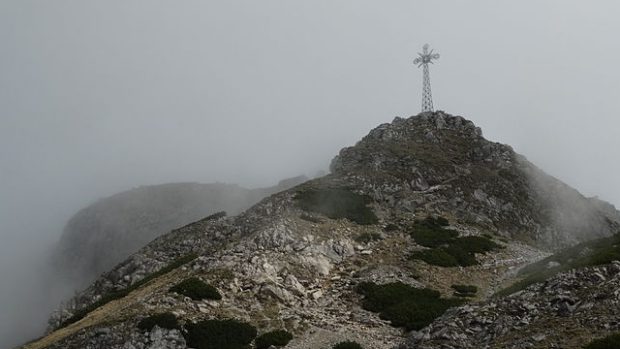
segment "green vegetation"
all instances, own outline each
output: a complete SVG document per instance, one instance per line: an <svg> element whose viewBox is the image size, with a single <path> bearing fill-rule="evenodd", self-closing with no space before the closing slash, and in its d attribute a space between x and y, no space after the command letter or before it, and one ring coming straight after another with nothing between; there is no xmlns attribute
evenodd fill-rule
<svg viewBox="0 0 620 349"><path fill-rule="evenodd" d="M484 253L499 249L502 247L491 240L485 237L481 236L468 236L455 239L454 241L450 242L449 246L458 249L466 251L470 253Z"/></svg>
<svg viewBox="0 0 620 349"><path fill-rule="evenodd" d="M585 345L584 349L615 349L620 348L620 333L610 335L601 339L594 340L586 346Z"/></svg>
<svg viewBox="0 0 620 349"><path fill-rule="evenodd" d="M445 267L464 266L469 266L478 264L474 253L485 253L502 247L485 236L475 236L459 237L457 232L444 228L450 223L443 217L435 218L429 217L420 221L416 221L410 233L412 237L417 243L431 249L413 252L410 259L417 259L422 260L429 264Z"/></svg>
<svg viewBox="0 0 620 349"><path fill-rule="evenodd" d="M455 267L459 265L459 263L456 258L449 253L443 249L439 248L440 249L430 249L418 251L413 252L410 256L411 259L416 259L421 260L431 265L443 267Z"/></svg>
<svg viewBox="0 0 620 349"><path fill-rule="evenodd" d="M374 232L364 232L355 238L355 241L361 243L369 243L373 241L376 241L381 239L381 234Z"/></svg>
<svg viewBox="0 0 620 349"><path fill-rule="evenodd" d="M232 319L227 320L206 320L195 323L190 323L185 326L186 332L184 336L188 346L197 349L247 349L256 336L257 332L256 328L249 324Z"/></svg>
<svg viewBox="0 0 620 349"><path fill-rule="evenodd" d="M167 329L179 329L180 327L176 317L174 314L168 312L166 313L156 314L145 318L140 321L137 326L141 330L150 332L154 326Z"/></svg>
<svg viewBox="0 0 620 349"><path fill-rule="evenodd" d="M334 349L363 349L363 348L359 343L352 341L344 341L336 344L331 348Z"/></svg>
<svg viewBox="0 0 620 349"><path fill-rule="evenodd" d="M438 226L434 227L430 227L425 225L420 225L416 224L413 229L410 233L411 237L420 245L431 248L433 248L448 244L456 238L458 237L458 233L452 230L448 230Z"/></svg>
<svg viewBox="0 0 620 349"><path fill-rule="evenodd" d="M255 345L256 349L266 349L273 345L273 346L280 347L286 346L293 338L292 334L284 330L275 330L270 332L265 333L256 338Z"/></svg>
<svg viewBox="0 0 620 349"><path fill-rule="evenodd" d="M170 289L171 292L175 292L191 298L191 299L196 300L208 299L213 300L219 300L222 298L220 294L216 288L204 282L196 277L191 277L181 282Z"/></svg>
<svg viewBox="0 0 620 349"><path fill-rule="evenodd" d="M112 291L102 297L102 298L86 307L76 311L73 316L64 321L58 328L63 328L84 318L87 314L100 307L110 302L124 297L133 291L139 288L152 280L169 272L197 258L197 254L189 254L175 260L165 267L147 276L133 284L123 289Z"/></svg>
<svg viewBox="0 0 620 349"><path fill-rule="evenodd" d="M529 265L521 269L518 275L524 278L505 289L498 292L498 295L503 296L517 292L535 283L543 282L561 272L567 271L572 269L607 264L615 260L620 260L620 234L591 241L585 242L563 250L538 262Z"/></svg>
<svg viewBox="0 0 620 349"><path fill-rule="evenodd" d="M420 289L398 282L380 285L368 282L365 282L358 285L357 292L364 296L362 304L363 308L367 310L379 313L381 318L386 320L390 320L392 325L396 327L403 327L408 331L421 329L429 324L435 319L443 314L448 308L462 304L462 301L457 299L447 299L441 298L439 292L428 288Z"/></svg>
<svg viewBox="0 0 620 349"><path fill-rule="evenodd" d="M374 213L367 205L372 201L369 196L357 194L347 189L339 189L333 188L331 189L309 189L298 192L295 198L299 207L304 210L323 214L330 218L335 219L345 218L362 225L378 224L378 219Z"/></svg>
<svg viewBox="0 0 620 349"><path fill-rule="evenodd" d="M455 290L454 295L454 296L461 297L474 297L479 289L475 286L471 285L451 285L451 288Z"/></svg>

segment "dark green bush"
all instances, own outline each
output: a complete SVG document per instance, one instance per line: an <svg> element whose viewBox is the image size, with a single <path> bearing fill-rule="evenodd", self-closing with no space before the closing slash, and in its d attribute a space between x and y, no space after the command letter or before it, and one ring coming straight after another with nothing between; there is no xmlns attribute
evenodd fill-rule
<svg viewBox="0 0 620 349"><path fill-rule="evenodd" d="M167 312L167 313L156 314L145 318L140 321L137 326L141 330L150 332L155 325L161 328L172 329L180 329L179 324L175 315L171 313Z"/></svg>
<svg viewBox="0 0 620 349"><path fill-rule="evenodd" d="M220 294L216 288L204 282L196 277L191 277L181 282L170 289L171 292L175 292L189 297L194 300L210 299L211 300L219 300L222 298Z"/></svg>
<svg viewBox="0 0 620 349"><path fill-rule="evenodd" d="M65 327L82 319L92 311L112 301L123 298L131 292L139 288L152 280L169 272L197 258L196 254L191 253L175 260L168 265L155 272L148 275L142 279L123 289L112 291L107 294L102 296L99 300L93 303L88 306L76 311L72 316L64 321L59 327L60 328Z"/></svg>
<svg viewBox="0 0 620 349"><path fill-rule="evenodd" d="M440 292L430 289L420 289L398 282L379 285L369 282L365 282L358 285L357 292L363 295L362 307L367 310L380 313L380 318L391 321L392 326L403 327L408 330L416 329L420 329L428 325L436 318L440 316L450 307L461 304L461 300L440 298Z"/></svg>
<svg viewBox="0 0 620 349"><path fill-rule="evenodd" d="M458 297L474 297L479 289L475 286L471 285L451 285L451 288L455 290L454 295Z"/></svg>
<svg viewBox="0 0 620 349"><path fill-rule="evenodd" d="M444 313L448 308L462 304L461 300L453 299L429 298L424 300L414 299L408 299L400 303L390 306L380 313L380 317L386 320L390 320L392 325L398 327L403 327L408 331L415 330L419 330L427 326Z"/></svg>
<svg viewBox="0 0 620 349"><path fill-rule="evenodd" d="M249 324L232 319L227 320L206 320L195 323L190 323L185 326L186 331L184 334L188 347L199 349L245 349L249 348L249 344L253 341L257 334L256 328Z"/></svg>
<svg viewBox="0 0 620 349"><path fill-rule="evenodd" d="M413 230L410 233L411 237L420 245L432 248L437 247L448 244L458 237L458 233L455 231L448 230L440 227L436 228L430 228L426 226L414 226Z"/></svg>
<svg viewBox="0 0 620 349"><path fill-rule="evenodd" d="M498 249L502 247L486 237L478 236L456 237L456 233L439 227L433 228L422 228L421 232L417 233L415 231L411 234L418 243L428 247L434 247L432 249L414 252L409 258L422 260L429 264L445 267L478 265L478 262L475 257L475 253L483 253ZM447 232L454 233L450 236ZM414 234L418 234L417 238Z"/></svg>
<svg viewBox="0 0 620 349"><path fill-rule="evenodd" d="M258 349L266 349L273 345L273 346L280 347L286 346L293 338L292 334L284 330L276 330L269 332L265 333L256 338L255 343L255 347Z"/></svg>
<svg viewBox="0 0 620 349"><path fill-rule="evenodd" d="M357 194L347 189L333 189L310 189L298 192L295 198L299 207L304 210L323 214L330 218L335 219L345 218L359 224L366 225L374 224L378 223L378 219L374 213L368 206L372 201L369 196Z"/></svg>
<svg viewBox="0 0 620 349"><path fill-rule="evenodd" d="M466 251L470 253L483 253L499 249L502 247L491 240L485 237L481 236L468 236L466 237L461 237L456 239L450 243L452 247Z"/></svg>
<svg viewBox="0 0 620 349"><path fill-rule="evenodd" d="M430 249L418 251L413 252L410 257L412 259L416 259L421 260L429 264L444 267L454 267L460 265L456 258L449 253L444 250L446 249L437 248L439 249Z"/></svg>
<svg viewBox="0 0 620 349"><path fill-rule="evenodd" d="M368 243L374 241L380 240L381 238L381 234L373 232L364 232L355 238L355 241L361 243Z"/></svg>
<svg viewBox="0 0 620 349"><path fill-rule="evenodd" d="M363 349L363 348L359 343L352 341L344 341L336 344L331 348L334 349Z"/></svg>
<svg viewBox="0 0 620 349"><path fill-rule="evenodd" d="M595 340L590 343L583 348L587 349L616 349L620 348L620 332L603 338Z"/></svg>
<svg viewBox="0 0 620 349"><path fill-rule="evenodd" d="M443 249L444 251L452 256L456 259L458 265L465 267L469 266L478 265L478 262L473 252L469 251L465 248L453 245L450 245Z"/></svg>
<svg viewBox="0 0 620 349"><path fill-rule="evenodd" d="M443 228L449 224L445 218L441 217L438 218L428 217L423 220L417 220L413 226L410 234L417 243L423 246L432 248L444 245L454 240L459 234L455 231L450 230Z"/></svg>

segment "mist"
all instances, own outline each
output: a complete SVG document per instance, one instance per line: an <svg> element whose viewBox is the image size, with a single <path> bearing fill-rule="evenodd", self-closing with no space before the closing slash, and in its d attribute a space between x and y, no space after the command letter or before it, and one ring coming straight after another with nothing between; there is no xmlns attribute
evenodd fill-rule
<svg viewBox="0 0 620 349"><path fill-rule="evenodd" d="M619 148L620 82L620 48L617 40L619 4L615 1L428 1L184 1L53 1L8 0L0 2L0 347L6 348L42 334L49 310L73 290L47 273L46 258L69 218L78 210L100 198L137 186L181 181L237 183L249 187L269 186L283 178L325 170L340 148L353 144L377 124L419 113L421 94L421 72L411 63L426 41L442 55L430 71L436 109L470 118L483 129L486 138L509 144L543 169L586 194L620 204L619 163L609 155Z"/></svg>

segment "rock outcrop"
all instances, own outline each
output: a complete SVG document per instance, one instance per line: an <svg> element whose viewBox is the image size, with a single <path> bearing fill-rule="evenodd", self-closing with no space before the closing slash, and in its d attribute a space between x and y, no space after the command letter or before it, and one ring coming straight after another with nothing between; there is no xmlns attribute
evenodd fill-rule
<svg viewBox="0 0 620 349"><path fill-rule="evenodd" d="M555 249L593 238L610 235L619 229L620 215L615 208L596 203L560 181L546 174L507 145L491 142L483 138L481 130L471 122L461 117L438 112L421 114L407 119L397 118L391 123L380 125L354 146L343 149L331 164L332 172L362 187L378 201L386 203L392 211L414 212L418 211L452 215L459 221L495 230L510 238L524 239L546 248Z"/></svg>

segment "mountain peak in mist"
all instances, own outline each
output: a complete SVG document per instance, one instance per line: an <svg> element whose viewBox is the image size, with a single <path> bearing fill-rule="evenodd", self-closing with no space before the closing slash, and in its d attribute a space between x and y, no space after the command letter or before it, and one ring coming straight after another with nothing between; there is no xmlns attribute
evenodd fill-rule
<svg viewBox="0 0 620 349"><path fill-rule="evenodd" d="M497 336L512 334L529 343L532 334L520 332L525 321L541 314L547 319L540 343L553 334L558 348L570 343L586 344L588 339L570 334L570 321L565 308L579 304L577 300L557 300L579 284L564 275L575 267L609 264L620 251L608 250L620 223L618 210L600 201L589 199L534 166L508 146L486 140L471 121L441 112L429 112L378 126L354 146L342 149L330 164L332 173L271 195L235 217L212 216L165 233L104 274L70 300L50 318L50 334L22 347L26 349L51 348L211 348L213 343L223 343L231 348L282 346L292 349L331 347L342 341L356 341L366 348L415 347L419 341L434 340L427 348L445 347L439 324L462 318L474 323L468 315L474 300L491 302L507 284L519 280L515 271L539 260L535 271L543 270L530 283L548 279L558 281L545 288L544 298L529 290L523 297L545 303L539 314L534 304L522 308L525 313L505 319L499 333L490 321L477 326L487 335L481 339L471 335L466 347L495 346ZM598 279L596 285L581 283L585 287L599 292L601 279L620 276L620 269L611 265L582 270L588 280ZM562 252L551 260L548 251L597 237L607 239L578 247L579 261ZM450 346L459 348L460 327L454 329L455 336L447 339ZM599 302L595 308L609 308L604 297L587 297L588 302ZM484 318L498 318L492 304L485 308ZM606 315L595 324L612 325L616 319ZM606 326L590 327L589 332L602 336ZM515 308L509 299L502 303L507 310Z"/></svg>
<svg viewBox="0 0 620 349"><path fill-rule="evenodd" d="M534 241L547 248L557 248L595 237L610 235L618 230L620 219L618 211L609 203L599 204L600 200L586 198L574 189L542 171L507 145L489 141L483 137L481 129L470 120L439 111L421 113L406 119L397 117L390 123L383 124L374 129L354 146L342 149L331 165L332 172L369 187L365 190L378 192L376 200L387 200L394 210L448 214L465 223L478 225L501 232L507 236Z"/></svg>

